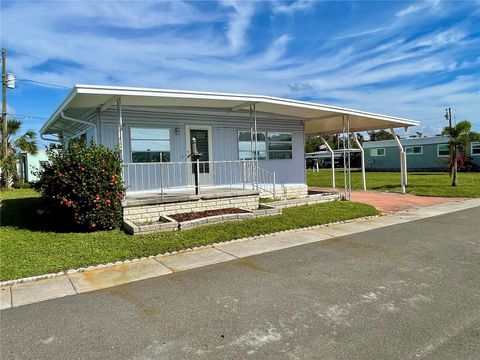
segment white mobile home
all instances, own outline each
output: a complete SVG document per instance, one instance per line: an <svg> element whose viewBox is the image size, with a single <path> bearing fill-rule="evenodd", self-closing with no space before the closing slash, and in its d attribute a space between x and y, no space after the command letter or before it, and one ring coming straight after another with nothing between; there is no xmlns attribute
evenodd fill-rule
<svg viewBox="0 0 480 360"><path fill-rule="evenodd" d="M264 96L105 86L76 85L71 92L42 128L40 133L56 135L65 142L83 135L87 141L93 141L111 147L120 146L124 163L124 176L128 194L189 189L193 184L193 169L191 161L191 140L195 137L200 155L198 173L202 186L249 188L288 197L307 195L304 142L305 136L389 128L404 128L417 125L415 121L325 105Z"/></svg>

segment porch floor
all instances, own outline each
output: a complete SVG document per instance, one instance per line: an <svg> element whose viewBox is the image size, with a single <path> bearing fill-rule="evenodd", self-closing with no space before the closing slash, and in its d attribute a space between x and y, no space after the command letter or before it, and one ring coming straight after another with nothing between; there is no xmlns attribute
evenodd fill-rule
<svg viewBox="0 0 480 360"><path fill-rule="evenodd" d="M230 188L212 188L210 189L202 188L199 195L195 195L193 189L174 191L176 192L164 192L162 197L161 191L155 191L144 193L127 193L125 198L122 204L124 207L160 204L185 202L197 200L204 200L228 198L252 195L258 195L261 193L257 190L243 189L234 189Z"/></svg>

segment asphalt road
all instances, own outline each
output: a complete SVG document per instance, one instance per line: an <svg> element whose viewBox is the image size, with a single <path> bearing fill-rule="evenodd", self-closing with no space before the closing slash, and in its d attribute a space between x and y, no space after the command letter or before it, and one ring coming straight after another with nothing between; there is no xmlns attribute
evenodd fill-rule
<svg viewBox="0 0 480 360"><path fill-rule="evenodd" d="M472 209L252 257L143 281L105 290L47 301L0 312L1 338L0 359L301 359L480 359L480 207Z"/></svg>

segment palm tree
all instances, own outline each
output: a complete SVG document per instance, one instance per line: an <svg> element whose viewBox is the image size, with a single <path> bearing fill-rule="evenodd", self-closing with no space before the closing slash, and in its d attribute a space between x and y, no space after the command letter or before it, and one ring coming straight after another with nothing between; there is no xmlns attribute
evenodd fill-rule
<svg viewBox="0 0 480 360"><path fill-rule="evenodd" d="M480 133L472 131L472 126L470 122L465 120L458 123L454 126L448 126L443 129L442 134L450 137L449 142L450 161L449 166L449 172L452 179L452 186L457 186L457 178L458 162L462 157L466 155L466 150L469 142L474 141L480 139Z"/></svg>
<svg viewBox="0 0 480 360"><path fill-rule="evenodd" d="M37 155L38 149L35 139L37 134L32 130L27 130L24 134L19 134L22 127L22 121L15 119L9 119L7 123L7 131L6 136L1 135L0 137L2 148L5 140L7 143L7 153L3 155L3 150L0 157L1 177L1 181L2 187L9 188L12 177L17 173L16 164L16 157L19 152L25 152L32 155Z"/></svg>

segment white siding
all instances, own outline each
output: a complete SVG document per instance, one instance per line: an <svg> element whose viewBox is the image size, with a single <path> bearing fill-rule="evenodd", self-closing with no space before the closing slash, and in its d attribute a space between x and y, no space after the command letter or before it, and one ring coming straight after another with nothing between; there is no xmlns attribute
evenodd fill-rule
<svg viewBox="0 0 480 360"><path fill-rule="evenodd" d="M169 128L171 136L171 162L188 161L185 130L186 126L209 125L212 129L212 150L211 161L238 160L238 130L249 131L250 127L249 114L244 112L236 112L193 110L188 111L171 109L165 110L146 108L140 108L124 107L122 112L124 124L124 147L125 161L130 162L131 158L129 134L131 127L146 127ZM288 120L265 114L257 114L258 131L287 131L292 133L293 151L291 160L268 160L260 161L260 166L267 170L276 172L277 183L305 183L304 142L304 130L303 123L297 119ZM114 147L117 143L117 128L116 109L113 107L101 114L101 143L109 147Z"/></svg>

